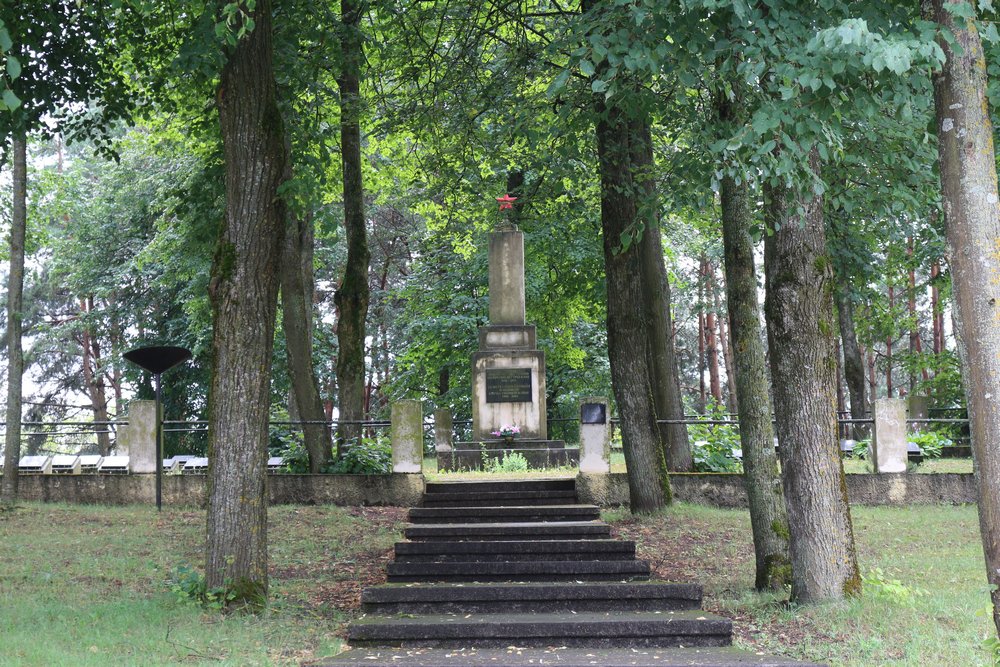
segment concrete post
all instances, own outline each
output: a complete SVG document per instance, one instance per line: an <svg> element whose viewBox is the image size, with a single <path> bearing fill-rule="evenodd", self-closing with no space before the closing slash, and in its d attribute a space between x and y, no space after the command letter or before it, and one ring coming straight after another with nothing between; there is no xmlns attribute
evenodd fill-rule
<svg viewBox="0 0 1000 667"><path fill-rule="evenodd" d="M392 404L391 411L391 437L393 473L422 473L423 451L423 421L422 402L418 400L401 400Z"/></svg>
<svg viewBox="0 0 1000 667"><path fill-rule="evenodd" d="M489 309L490 323L494 325L512 325L523 326L525 322L525 290L523 233L516 230L504 230L491 233L489 237Z"/></svg>
<svg viewBox="0 0 1000 667"><path fill-rule="evenodd" d="M453 417L450 410L446 409L436 409L434 412L434 434L435 448L436 452L452 452L453 428Z"/></svg>
<svg viewBox="0 0 1000 667"><path fill-rule="evenodd" d="M157 415L156 402L151 400L133 400L128 407L128 427L119 427L117 442L118 454L129 456L129 470L133 473L155 473L158 450L156 439L156 429Z"/></svg>
<svg viewBox="0 0 1000 667"><path fill-rule="evenodd" d="M580 400L580 473L610 473L610 440L609 407L607 399L599 397L585 397Z"/></svg>
<svg viewBox="0 0 1000 667"><path fill-rule="evenodd" d="M929 413L929 397L922 395L910 395L907 400L908 419L928 419ZM912 426L913 431L925 431L928 425L925 423L919 423Z"/></svg>
<svg viewBox="0 0 1000 667"><path fill-rule="evenodd" d="M872 459L875 473L897 473L906 471L907 463L906 416L906 399L887 399L874 400L874 429L872 441Z"/></svg>

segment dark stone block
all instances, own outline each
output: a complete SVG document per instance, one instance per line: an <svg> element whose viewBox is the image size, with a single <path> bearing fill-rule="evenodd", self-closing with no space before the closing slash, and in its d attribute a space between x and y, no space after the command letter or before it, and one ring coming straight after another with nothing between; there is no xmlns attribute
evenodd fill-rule
<svg viewBox="0 0 1000 667"><path fill-rule="evenodd" d="M553 522L464 524L444 524L410 525L405 528L404 534L407 539L416 540L463 540L542 539L554 540L561 539L589 539L610 537L610 527L603 522L586 521L582 522Z"/></svg>
<svg viewBox="0 0 1000 667"><path fill-rule="evenodd" d="M508 505L563 505L576 503L576 495L575 490L538 491L522 490L511 491L440 493L425 494L421 503L423 507L476 507Z"/></svg>
<svg viewBox="0 0 1000 667"><path fill-rule="evenodd" d="M460 541L438 542L400 542L395 544L395 556L397 561L416 562L425 562L529 560L577 560L630 559L635 557L635 542L620 540L536 540L532 541Z"/></svg>
<svg viewBox="0 0 1000 667"><path fill-rule="evenodd" d="M519 505L513 506L452 507L430 507L412 508L409 512L409 520L413 523L481 523L561 521L591 521L600 519L600 509L593 505L559 505L531 506Z"/></svg>
<svg viewBox="0 0 1000 667"><path fill-rule="evenodd" d="M512 667L538 666L543 667L824 667L818 663L797 661L787 658L761 655L730 647L678 648L667 651L630 648L626 650L583 648L549 647L533 649L525 648L511 649L506 647L498 649L464 648L456 649L358 649L312 664L312 667L348 667L352 665L364 665L368 667Z"/></svg>
<svg viewBox="0 0 1000 667"><path fill-rule="evenodd" d="M568 467L578 465L579 459L579 449L549 448L520 448L520 443L515 441L515 447L507 449L462 449L456 448L449 452L438 452L437 457L439 471L449 471L478 470L482 469L484 460L490 461L502 458L510 453L519 453L527 460L529 467L538 469Z"/></svg>
<svg viewBox="0 0 1000 667"><path fill-rule="evenodd" d="M475 561L471 562L391 562L387 567L389 582L473 581L619 581L628 579L649 578L649 566L646 561L633 560L606 560L575 561L562 560L548 561L543 560L498 562Z"/></svg>
<svg viewBox="0 0 1000 667"><path fill-rule="evenodd" d="M730 644L731 620L699 611L674 611L660 613L652 612L539 614L431 615L408 618L368 617L351 624L348 629L348 642L359 646L379 642L395 646L466 647L472 645L485 648L567 646L610 647L628 647L726 646Z"/></svg>
<svg viewBox="0 0 1000 667"><path fill-rule="evenodd" d="M440 494L447 495L461 493L524 492L545 491L571 491L575 493L576 487L576 478L565 478L528 480L480 481L443 482L430 482L426 484L426 497L432 497Z"/></svg>
<svg viewBox="0 0 1000 667"><path fill-rule="evenodd" d="M496 613L500 612L517 613L602 611L663 611L699 608L702 597L701 587L694 584L671 584L655 582L573 582L569 583L482 583L405 585L391 584L366 589L362 596L363 609L369 613L387 615L391 614Z"/></svg>

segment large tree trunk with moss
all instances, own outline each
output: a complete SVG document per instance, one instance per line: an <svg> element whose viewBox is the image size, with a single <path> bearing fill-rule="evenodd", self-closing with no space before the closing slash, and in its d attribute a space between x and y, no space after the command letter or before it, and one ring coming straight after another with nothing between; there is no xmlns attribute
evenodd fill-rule
<svg viewBox="0 0 1000 667"><path fill-rule="evenodd" d="M22 343L22 322L24 263L26 228L26 131L22 128L15 131L11 146L13 187L12 218L9 244L10 260L7 300L7 348L8 362L4 473L1 478L0 497L5 504L13 505L17 500L18 488L22 411L22 381L24 366Z"/></svg>
<svg viewBox="0 0 1000 667"><path fill-rule="evenodd" d="M303 423L302 428L311 473L320 473L331 457L331 432L327 423L312 357L312 311L314 284L313 261L314 234L312 221L290 213L283 243L280 275L282 310L282 323L285 337L295 414Z"/></svg>
<svg viewBox="0 0 1000 667"><path fill-rule="evenodd" d="M758 299L748 189L745 183L738 185L732 177L725 177L721 185L721 203L727 300L734 365L728 370L735 379L745 480L754 541L756 569L755 585L758 590L781 589L791 581L787 517L783 499L781 478L775 451L764 343L760 331L760 308Z"/></svg>
<svg viewBox="0 0 1000 667"><path fill-rule="evenodd" d="M986 95L987 85L985 57L975 23L950 12L962 3L949 0L936 0L924 9L955 36L955 45L939 40L947 58L942 70L934 76L934 84L942 194L949 259L952 274L954 318L969 414L980 523L988 580L991 585L994 623L1000 634L1000 401L1000 230L1000 211L992 127Z"/></svg>
<svg viewBox="0 0 1000 667"><path fill-rule="evenodd" d="M337 376L339 393L339 416L338 443L352 444L362 436L360 422L364 419L365 383L365 323L369 302L368 272L370 257L367 241L362 173L360 121L362 102L360 95L360 75L363 52L363 37L360 31L362 4L356 0L341 0L342 15L341 36L342 70L338 83L341 97L341 142L345 226L348 248L347 259L343 278L334 296L339 315L337 332L338 340Z"/></svg>
<svg viewBox="0 0 1000 667"><path fill-rule="evenodd" d="M234 47L222 72L217 101L224 149L226 206L220 240L213 263L210 291L214 317L212 373L209 406L209 456L210 462L206 562L206 583L209 588L223 587L233 594L232 604L257 606L266 599L268 585L266 468L270 398L270 379L277 300L279 261L285 221L285 208L278 195L288 159L281 118L276 99L272 54L271 2L260 0L252 14L257 26Z"/></svg>
<svg viewBox="0 0 1000 667"><path fill-rule="evenodd" d="M788 193L779 188L768 188L766 218L770 232L765 241L766 313L772 383L785 501L788 515L792 569L792 599L801 602L828 600L859 594L861 588L845 479L840 457L835 408L835 363L831 265L826 251L821 197L812 197L800 201L801 215L789 215L796 203L787 201ZM811 157L812 169L819 170L819 158L814 152Z"/></svg>
<svg viewBox="0 0 1000 667"><path fill-rule="evenodd" d="M683 405L674 342L669 285L664 258L658 206L652 172L654 164L649 124L645 121L631 121L630 126L631 159L639 187L638 211L639 219L645 221L645 229L640 242L640 254L650 366L652 370L651 381L655 408L666 465L669 471L689 472L694 468L686 426L678 422L684 418Z"/></svg>
<svg viewBox="0 0 1000 667"><path fill-rule="evenodd" d="M642 242L623 243L623 235L637 232L638 214L631 155L629 122L618 108L604 108L603 98L598 98L596 127L601 185L601 215L606 274L608 347L613 389L621 420L623 446L628 474L632 513L648 513L661 508L670 502L670 486L654 407L649 352L646 300L642 277Z"/></svg>

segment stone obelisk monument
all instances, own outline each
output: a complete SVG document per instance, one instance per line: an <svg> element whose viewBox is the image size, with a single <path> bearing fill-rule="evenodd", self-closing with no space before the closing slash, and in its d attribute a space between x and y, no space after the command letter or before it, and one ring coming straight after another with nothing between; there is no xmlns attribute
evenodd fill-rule
<svg viewBox="0 0 1000 667"><path fill-rule="evenodd" d="M519 440L547 440L545 377L545 357L543 351L536 349L536 328L525 323L524 233L511 226L507 226L489 234L489 306L490 324L479 330L479 351L472 356L472 403L473 439L477 441L496 439L491 433L506 424L516 424L520 429Z"/></svg>

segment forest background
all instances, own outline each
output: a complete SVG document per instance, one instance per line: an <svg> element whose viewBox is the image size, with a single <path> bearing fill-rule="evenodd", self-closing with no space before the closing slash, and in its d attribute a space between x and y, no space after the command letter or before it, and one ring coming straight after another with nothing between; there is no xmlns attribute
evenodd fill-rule
<svg viewBox="0 0 1000 667"><path fill-rule="evenodd" d="M268 416L302 418L311 471L318 472L361 433L359 423L397 398L419 395L462 415L468 406L468 359L477 326L485 324L484 233L496 224L491 199L506 192L519 198L510 216L528 235L528 314L549 357L551 410L568 414L581 394L613 394L620 414L633 511L652 511L671 500L666 469L691 469L688 438L669 423L688 409L739 411L758 559L758 587L784 582L784 568L768 568L758 527L791 544L792 598L803 601L857 593L860 584L836 444L834 404L862 417L874 395L925 394L941 409L960 405L960 382L945 323L949 275L964 285L955 320L960 331L977 464L988 481L998 460L992 448L996 298L989 251L996 243L996 180L988 80L994 58L980 50L980 31L989 49L999 41L990 3L929 2L922 8L888 2L743 3L703 0L666 7L648 0L515 3L429 3L159 2L102 3L25 3L4 10L0 39L4 55L3 127L12 155L6 471L16 468L24 337L33 378L51 394L29 403L42 416L68 410L67 389L83 390L97 423L119 409L128 385L150 391L121 364L121 351L140 344L184 344L198 361L173 377L167 399L173 418L207 417L211 481L206 569L210 586L229 581L241 600L266 595L265 448ZM779 506L753 244L764 239L767 341L790 540L782 517L766 520L761 503ZM980 486L980 513L987 546L997 494L989 483ZM28 178L27 137L36 138L34 172ZM65 150L62 138L84 140L86 150ZM20 294L27 252L28 299ZM337 411L336 441L326 424Z"/></svg>

